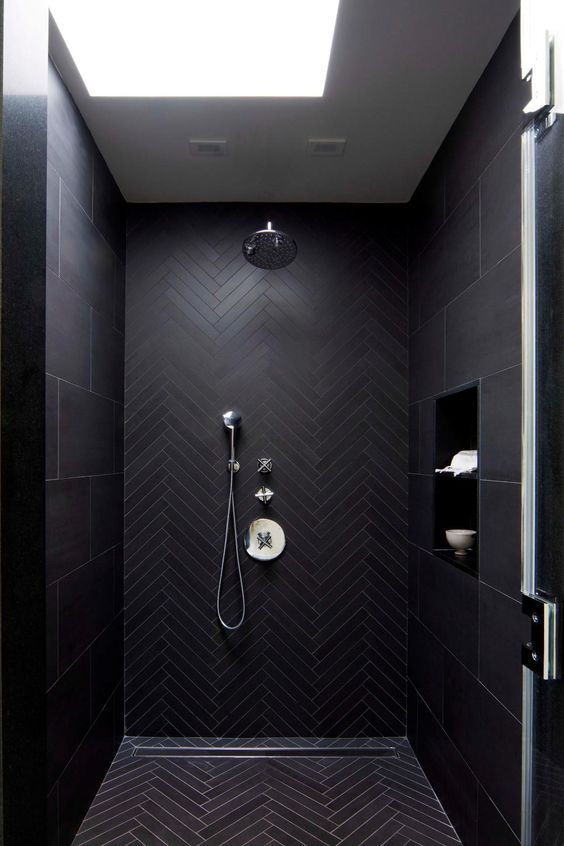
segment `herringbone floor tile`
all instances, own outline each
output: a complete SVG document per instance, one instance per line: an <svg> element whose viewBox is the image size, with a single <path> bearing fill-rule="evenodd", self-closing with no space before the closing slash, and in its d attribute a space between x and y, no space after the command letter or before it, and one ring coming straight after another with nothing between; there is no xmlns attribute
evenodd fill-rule
<svg viewBox="0 0 564 846"><path fill-rule="evenodd" d="M394 747L398 757L374 758L345 757L263 758L230 758L140 757L133 755L135 748L166 744L163 738L126 738L122 745L74 841L73 846L230 846L414 846L455 846L460 843L406 740L380 738L372 745ZM328 743L318 740L293 738L293 744L314 746ZM288 745L290 739L260 740L261 745ZM196 739L177 739L177 746L195 744ZM354 741L329 741L335 745L351 745ZM240 746L243 741L231 739L230 745ZM222 739L210 744L227 745ZM174 751L174 741L166 747Z"/></svg>

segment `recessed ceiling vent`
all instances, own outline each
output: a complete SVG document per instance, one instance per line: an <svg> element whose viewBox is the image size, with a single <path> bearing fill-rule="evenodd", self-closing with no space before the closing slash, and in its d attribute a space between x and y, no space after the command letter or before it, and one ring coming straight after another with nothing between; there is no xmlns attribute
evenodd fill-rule
<svg viewBox="0 0 564 846"><path fill-rule="evenodd" d="M309 139L307 147L309 155L316 156L341 156L344 154L346 143L346 139L342 138L338 138L334 139Z"/></svg>
<svg viewBox="0 0 564 846"><path fill-rule="evenodd" d="M227 144L226 140L191 140L189 142L190 153L194 156L222 156L226 155Z"/></svg>

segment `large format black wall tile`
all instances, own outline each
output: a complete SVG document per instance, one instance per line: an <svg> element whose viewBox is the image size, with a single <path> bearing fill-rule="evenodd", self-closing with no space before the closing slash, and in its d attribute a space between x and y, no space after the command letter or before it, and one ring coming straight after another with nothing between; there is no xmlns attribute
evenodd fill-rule
<svg viewBox="0 0 564 846"><path fill-rule="evenodd" d="M517 484L487 481L480 484L480 567L481 579L490 585L516 599L520 599L521 569L520 540L521 524L521 487Z"/></svg>
<svg viewBox="0 0 564 846"><path fill-rule="evenodd" d="M300 256L289 268L271 273L251 267L241 254L242 239L265 221L266 207L247 205L141 206L131 207L127 250L126 467L126 723L128 733L231 735L360 735L405 732L407 387L405 222L402 208L280 206L268 209L276 224L297 240ZM267 567L242 556L249 615L239 635L219 631L215 606L227 495L227 440L220 414L234 404L244 413L238 449L242 469L236 478L240 532L262 510L253 496L262 480L255 470L258 455L271 455L275 467L267 482L276 493L268 513L286 529L287 547L282 557ZM239 614L231 561L224 612L231 621Z"/></svg>
<svg viewBox="0 0 564 846"><path fill-rule="evenodd" d="M92 705L94 713L99 713L123 679L123 640L124 636L123 619L123 614L118 614L121 609L117 609L117 615L104 631L100 634L91 649L92 695ZM123 726L123 709L119 714ZM121 592L123 596L123 586Z"/></svg>
<svg viewBox="0 0 564 846"><path fill-rule="evenodd" d="M490 846L495 843L498 846L518 846L521 842L520 838L512 831L484 790L480 788L478 795L478 815L477 846Z"/></svg>
<svg viewBox="0 0 564 846"><path fill-rule="evenodd" d="M60 446L59 464L61 477L83 476L112 473L114 468L114 406L110 400L61 381L59 390L60 404L59 418Z"/></svg>
<svg viewBox="0 0 564 846"><path fill-rule="evenodd" d="M60 178L58 173L52 165L48 161L47 170L47 234L46 255L47 267L58 275L59 271L59 237L60 189Z"/></svg>
<svg viewBox="0 0 564 846"><path fill-rule="evenodd" d="M112 547L116 547L123 543L123 473L118 473L113 475L93 477L91 481L91 514L92 536L92 554L96 555Z"/></svg>
<svg viewBox="0 0 564 846"><path fill-rule="evenodd" d="M444 729L422 700L418 696L415 703L417 710L417 755L438 794L444 797L444 806L459 836L464 844L474 844L477 822L477 801L478 783L469 766ZM492 841L488 846L494 846Z"/></svg>
<svg viewBox="0 0 564 846"><path fill-rule="evenodd" d="M446 387L452 387L513 366L520 363L521 353L521 326L520 251L515 250L456 300L446 309Z"/></svg>
<svg viewBox="0 0 564 846"><path fill-rule="evenodd" d="M90 727L90 657L87 653L60 677L48 692L47 701L48 780L49 788L53 785L72 757L76 749Z"/></svg>
<svg viewBox="0 0 564 846"><path fill-rule="evenodd" d="M49 479L58 477L58 380L50 376L46 376L46 383L45 419L46 441L46 478Z"/></svg>
<svg viewBox="0 0 564 846"><path fill-rule="evenodd" d="M112 699L99 714L63 773L59 781L59 839L61 843L70 844L102 780L115 753L115 713Z"/></svg>
<svg viewBox="0 0 564 846"><path fill-rule="evenodd" d="M480 584L480 665L479 676L484 685L519 719L521 719L522 692L521 673L521 644L527 642L530 636L530 623L521 610L521 603L508 597L484 584Z"/></svg>
<svg viewBox="0 0 564 846"><path fill-rule="evenodd" d="M443 718L444 657L444 649L442 645L413 615L409 615L408 640L408 669L410 678L415 685L420 695L439 721Z"/></svg>
<svg viewBox="0 0 564 846"><path fill-rule="evenodd" d="M113 321L101 315L93 313L92 322L92 391L115 400L122 404L124 400L124 353L123 348L124 342L123 335L112 327Z"/></svg>
<svg viewBox="0 0 564 846"><path fill-rule="evenodd" d="M88 478L77 478L62 480L49 480L46 486L46 565L48 582L54 581L87 561L90 556L90 483Z"/></svg>
<svg viewBox="0 0 564 846"><path fill-rule="evenodd" d="M521 478L521 367L516 366L482 380L481 403L481 438L480 449L481 477L485 479L519 482Z"/></svg>
<svg viewBox="0 0 564 846"><path fill-rule="evenodd" d="M518 833L520 824L521 775L521 724L508 710L455 659L446 654L445 659L445 710L444 727L489 795L496 797L497 805L514 831Z"/></svg>
<svg viewBox="0 0 564 846"><path fill-rule="evenodd" d="M63 183L61 196L60 233L60 275L67 282L95 309L112 317L114 308L114 272L115 256L111 249L97 229L92 224L91 220Z"/></svg>
<svg viewBox="0 0 564 846"><path fill-rule="evenodd" d="M59 660L60 672L64 672L83 651L88 647L114 618L114 568L113 549L109 551L93 559L64 578L59 581Z"/></svg>
<svg viewBox="0 0 564 846"><path fill-rule="evenodd" d="M93 223L109 244L120 262L125 261L125 226L126 208L119 190L106 164L98 150L94 147L93 154L93 198L92 217Z"/></svg>
<svg viewBox="0 0 564 846"><path fill-rule="evenodd" d="M48 143L48 158L51 166L86 212L90 215L92 203L92 143L88 132L79 114L77 109L53 64L49 62Z"/></svg>
<svg viewBox="0 0 564 846"><path fill-rule="evenodd" d="M420 260L419 281L420 319L423 324L472 283L478 279L480 274L480 214L478 185L475 185L448 219L426 249L421 253Z"/></svg>
<svg viewBox="0 0 564 846"><path fill-rule="evenodd" d="M120 317L124 308L123 260L125 232L125 204L56 70L51 65L49 97L49 155L47 213L47 260L48 266L46 332L46 450L47 620L49 727L49 846L69 846L112 758L123 734L123 690L123 385L124 339Z"/></svg>
<svg viewBox="0 0 564 846"><path fill-rule="evenodd" d="M422 475L410 474L409 481L409 540L418 546L427 549L432 549L433 545L433 479L428 475Z"/></svg>
<svg viewBox="0 0 564 846"><path fill-rule="evenodd" d="M448 562L426 553L421 552L420 556L419 577L419 587L420 619L447 649L455 655L471 670L477 673L478 667L478 638L479 594L477 581L470 575L454 567Z"/></svg>
<svg viewBox="0 0 564 846"><path fill-rule="evenodd" d="M88 389L90 385L90 308L86 302L74 292L68 284L52 273L47 272L46 318L46 369L48 373L72 383Z"/></svg>
<svg viewBox="0 0 564 846"><path fill-rule="evenodd" d="M516 17L487 68L478 82L451 130L439 154L444 157L445 199L447 215L455 207L522 123L522 109L530 97L528 87L521 79L519 44L519 21Z"/></svg>
<svg viewBox="0 0 564 846"><path fill-rule="evenodd" d="M444 388L445 337L444 330L444 314L440 312L410 336L409 347L409 392L411 402L428 397L441 392Z"/></svg>
<svg viewBox="0 0 564 846"><path fill-rule="evenodd" d="M481 179L481 249L482 273L486 271L516 248L521 243L521 194L519 181L515 179L515 175L520 169L521 145L521 134L517 130L515 133L485 171Z"/></svg>

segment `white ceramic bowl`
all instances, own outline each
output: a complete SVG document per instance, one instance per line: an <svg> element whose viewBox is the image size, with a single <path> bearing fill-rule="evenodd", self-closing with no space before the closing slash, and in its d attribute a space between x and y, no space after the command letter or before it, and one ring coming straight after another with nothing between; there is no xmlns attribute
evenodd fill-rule
<svg viewBox="0 0 564 846"><path fill-rule="evenodd" d="M456 555L466 555L468 550L472 548L475 542L476 534L477 534L476 530L462 529L452 529L445 532L447 541L454 550Z"/></svg>

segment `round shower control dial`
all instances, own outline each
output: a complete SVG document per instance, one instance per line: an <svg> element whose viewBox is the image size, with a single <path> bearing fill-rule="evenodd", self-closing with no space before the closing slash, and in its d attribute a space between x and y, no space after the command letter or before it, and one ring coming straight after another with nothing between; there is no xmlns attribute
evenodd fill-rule
<svg viewBox="0 0 564 846"><path fill-rule="evenodd" d="M245 532L244 537L244 545L248 555L254 559L266 561L275 559L283 552L286 543L285 534L281 526L273 520L262 518L253 521Z"/></svg>

